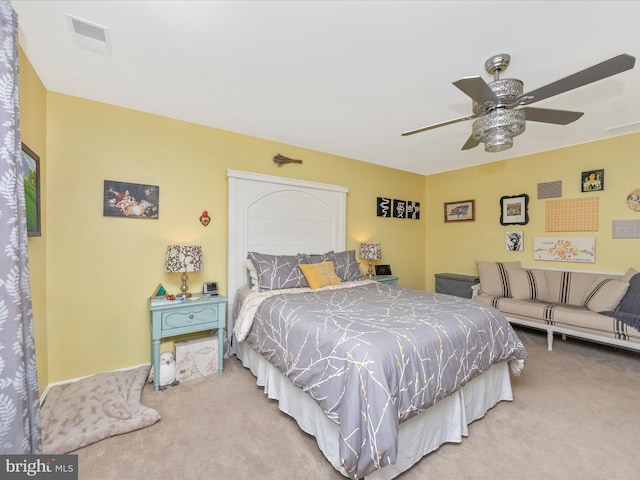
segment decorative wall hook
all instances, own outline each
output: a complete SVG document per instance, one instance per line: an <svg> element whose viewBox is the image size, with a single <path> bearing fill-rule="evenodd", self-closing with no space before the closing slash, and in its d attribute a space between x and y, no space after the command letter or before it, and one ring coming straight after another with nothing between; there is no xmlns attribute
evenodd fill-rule
<svg viewBox="0 0 640 480"><path fill-rule="evenodd" d="M291 159L287 157L285 157L279 154L273 157L274 164L275 162L279 168L283 165L291 163L301 164L304 162L301 160L295 159Z"/></svg>
<svg viewBox="0 0 640 480"><path fill-rule="evenodd" d="M207 211L205 210L200 217L200 221L202 224L202 225L206 227L210 222L211 220L210 216L209 216Z"/></svg>

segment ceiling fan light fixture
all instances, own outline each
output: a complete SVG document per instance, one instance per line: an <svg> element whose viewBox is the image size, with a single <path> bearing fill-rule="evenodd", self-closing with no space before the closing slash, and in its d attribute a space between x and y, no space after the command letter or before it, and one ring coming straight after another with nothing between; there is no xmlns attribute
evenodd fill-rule
<svg viewBox="0 0 640 480"><path fill-rule="evenodd" d="M513 146L513 139L509 131L504 128L497 128L487 132L483 140L486 152L494 153L503 151L509 149Z"/></svg>
<svg viewBox="0 0 640 480"><path fill-rule="evenodd" d="M514 137L524 132L527 116L530 121L561 125L566 125L579 119L584 113L559 110L529 107L533 103L601 80L634 68L636 58L627 54L621 54L576 73L524 94L524 83L517 79L499 79L500 74L506 70L510 62L510 54L498 54L485 61L485 70L494 76L493 82L488 83L478 76L468 76L452 83L472 100L472 115L465 116L402 133L403 137L467 120L476 119L472 127L472 133L463 146L461 150L469 150L484 142L486 152L499 152L512 147ZM612 134L619 134L626 129L623 125L620 130L614 129L607 130Z"/></svg>
<svg viewBox="0 0 640 480"><path fill-rule="evenodd" d="M525 113L520 110L499 109L480 118L473 123L473 136L476 140L485 144L485 151L490 152L499 152L511 148L513 144L512 138L524 132L526 125L526 120Z"/></svg>
<svg viewBox="0 0 640 480"><path fill-rule="evenodd" d="M518 97L522 96L524 87L523 82L517 79L511 79L502 79L496 80L488 84L489 87L500 100L501 104L505 105L513 103ZM476 114L482 114L486 113L486 107L484 104L480 104L474 101L472 105L472 111Z"/></svg>

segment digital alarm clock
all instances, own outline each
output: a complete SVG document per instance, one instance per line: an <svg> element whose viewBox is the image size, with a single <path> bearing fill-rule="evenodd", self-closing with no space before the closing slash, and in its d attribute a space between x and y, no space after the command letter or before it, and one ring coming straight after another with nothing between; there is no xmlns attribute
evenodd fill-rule
<svg viewBox="0 0 640 480"><path fill-rule="evenodd" d="M203 294L211 296L217 296L218 294L218 286L217 282L205 282L203 285Z"/></svg>

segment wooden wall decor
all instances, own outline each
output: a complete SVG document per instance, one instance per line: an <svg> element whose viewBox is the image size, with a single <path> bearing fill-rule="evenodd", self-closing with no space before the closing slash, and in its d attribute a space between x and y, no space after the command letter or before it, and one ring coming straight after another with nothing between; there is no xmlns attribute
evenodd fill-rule
<svg viewBox="0 0 640 480"><path fill-rule="evenodd" d="M273 157L274 164L275 163L276 163L277 167L281 167L282 165L294 163L292 164L301 164L304 162L301 160L295 159L291 159L287 157L278 154Z"/></svg>

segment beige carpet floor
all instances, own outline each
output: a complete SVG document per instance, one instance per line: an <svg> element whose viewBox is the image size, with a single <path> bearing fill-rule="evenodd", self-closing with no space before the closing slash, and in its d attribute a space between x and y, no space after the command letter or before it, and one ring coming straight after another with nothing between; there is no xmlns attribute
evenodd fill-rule
<svg viewBox="0 0 640 480"><path fill-rule="evenodd" d="M520 378L513 378L514 402L500 402L484 418L470 425L470 435L460 444L446 444L397 478L404 480L423 479L482 479L607 480L640 478L640 354L570 339L556 339L553 352L546 351L546 335L531 330L517 329L529 353L529 361ZM278 410L276 402L267 399L248 370L233 356L226 360L224 375L186 382L162 392L154 392L149 384L143 391L142 403L160 411L162 419L151 427L104 440L79 450L79 480L145 480L152 479L183 480L216 479L342 479L321 454L313 438L303 433L294 421Z"/></svg>

